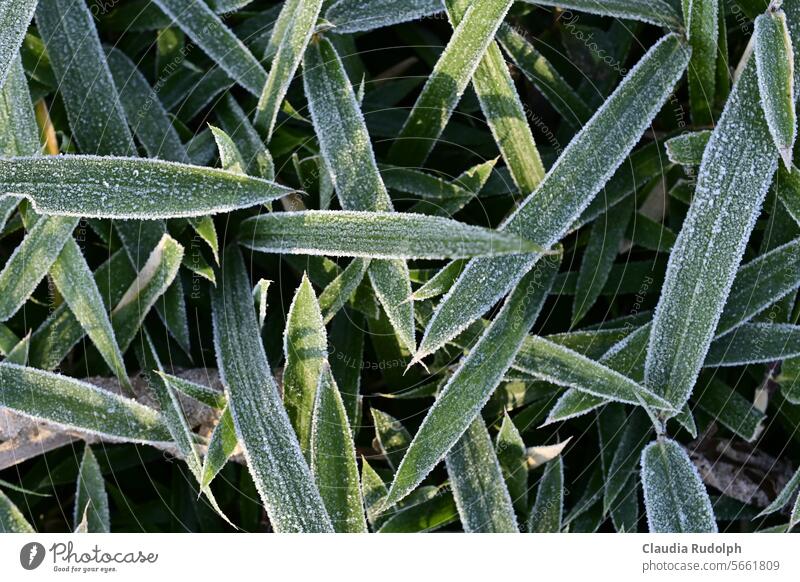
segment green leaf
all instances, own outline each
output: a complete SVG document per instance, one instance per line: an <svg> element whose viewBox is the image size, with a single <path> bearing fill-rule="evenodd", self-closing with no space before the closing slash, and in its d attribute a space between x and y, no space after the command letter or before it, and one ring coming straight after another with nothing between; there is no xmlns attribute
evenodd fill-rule
<svg viewBox="0 0 800 582"><path fill-rule="evenodd" d="M199 216L223 212L264 203L289 194L293 190L263 179L239 175L221 170L157 160L132 158L64 155L41 157L19 157L0 160L0 192L28 197L37 211L44 214L125 219L148 219Z"/></svg>
<svg viewBox="0 0 800 582"><path fill-rule="evenodd" d="M373 530L377 530L387 519L379 513L381 512L383 500L388 492L381 478L370 465L365 458L362 457L361 484L362 492L368 521Z"/></svg>
<svg viewBox="0 0 800 582"><path fill-rule="evenodd" d="M110 516L108 498L102 473L98 463L88 443L84 451L78 474L73 521L73 528L78 529L82 521L86 519L86 533L110 533Z"/></svg>
<svg viewBox="0 0 800 582"><path fill-rule="evenodd" d="M526 460L526 447L517 428L506 412L496 438L495 450L502 472L504 480L513 504L519 514L524 515L528 513L528 468Z"/></svg>
<svg viewBox="0 0 800 582"><path fill-rule="evenodd" d="M445 458L448 474L464 532L477 532L492 533L497 532L518 533L517 525L511 498L487 430L483 420L479 417L474 419L469 427Z"/></svg>
<svg viewBox="0 0 800 582"><path fill-rule="evenodd" d="M710 125L713 121L712 109L714 105L716 93L716 71L718 48L717 43L719 35L719 0L682 0L684 16L689 42L692 49L692 56L687 73L688 77L689 97L692 119L695 125Z"/></svg>
<svg viewBox="0 0 800 582"><path fill-rule="evenodd" d="M398 340L403 347L413 354L416 350L416 345L413 302L409 300L412 293L407 265L405 261L397 259L372 261L369 268L369 278L375 293L397 335ZM389 216L396 217L402 215L381 213L377 216Z"/></svg>
<svg viewBox="0 0 800 582"><path fill-rule="evenodd" d="M667 154L671 162L687 166L700 166L703 154L712 134L711 130L703 130L684 134L668 139L665 143Z"/></svg>
<svg viewBox="0 0 800 582"><path fill-rule="evenodd" d="M671 3L667 0L523 0L526 2L542 6L551 6L564 9L581 11L620 19L635 20L679 30L683 25L682 19ZM567 24L578 17L569 12L570 17ZM574 22L572 26L576 26L578 22Z"/></svg>
<svg viewBox="0 0 800 582"><path fill-rule="evenodd" d="M0 366L0 383L3 387L0 397L0 405L25 415L71 429L101 436L105 439L136 442L162 442L172 440L161 416L153 409L90 384L61 375L2 362Z"/></svg>
<svg viewBox="0 0 800 582"><path fill-rule="evenodd" d="M229 246L225 251L220 282L213 294L214 339L220 376L229 393L230 405L238 437L255 483L275 530L281 532L294 532L333 531L331 523L280 398L278 388L267 361L251 299L251 288L240 252L235 246ZM275 435L283 436L276 440Z"/></svg>
<svg viewBox="0 0 800 582"><path fill-rule="evenodd" d="M795 107L794 76L794 52L785 13L781 9L771 10L766 14L762 14L755 19L754 38L755 42L754 51L760 101L774 143L784 162L787 169L791 169L792 165L793 148L797 132L797 121Z"/></svg>
<svg viewBox="0 0 800 582"><path fill-rule="evenodd" d="M605 216L598 219L592 226L586 248L584 252L578 277L575 295L573 300L572 321L573 326L583 318L595 303L607 281L615 259L618 254L634 209L634 200L631 198L611 209Z"/></svg>
<svg viewBox="0 0 800 582"><path fill-rule="evenodd" d="M535 503L531 510L528 522L528 533L557 533L561 530L563 515L564 491L563 457L559 456L545 465L543 476L540 480Z"/></svg>
<svg viewBox="0 0 800 582"><path fill-rule="evenodd" d="M174 389L212 408L219 409L223 409L227 407L227 399L223 393L212 388L195 383L180 377L168 374L160 370L154 370L160 376Z"/></svg>
<svg viewBox="0 0 800 582"><path fill-rule="evenodd" d="M201 486L205 488L209 486L212 481L233 454L238 444L233 418L229 406L226 405L212 433L202 468Z"/></svg>
<svg viewBox="0 0 800 582"><path fill-rule="evenodd" d="M19 49L23 41L37 4L37 0L3 0L0 4L0 50L0 89L4 86L7 77L17 58Z"/></svg>
<svg viewBox="0 0 800 582"><path fill-rule="evenodd" d="M767 508L764 509L759 515L759 517L771 514L781 509L788 504L800 486L800 469L798 469L780 492Z"/></svg>
<svg viewBox="0 0 800 582"><path fill-rule="evenodd" d="M401 131L392 145L389 155L391 162L401 166L418 167L424 163L437 141L489 46L511 5L512 0L485 0L477 4L472 4L458 24L451 38L424 87Z"/></svg>
<svg viewBox="0 0 800 582"><path fill-rule="evenodd" d="M514 83L499 47L496 42L490 42L473 75L472 82L484 115L496 143L520 193L527 195L537 187L545 175L545 170L535 143L527 117ZM445 6L454 29L462 21L469 9L479 5L458 0L445 0Z"/></svg>
<svg viewBox="0 0 800 582"><path fill-rule="evenodd" d="M356 32L368 31L425 17L443 11L442 0L373 0L368 3L358 0L340 0L330 5L325 14L325 19L335 26L331 31L340 34L348 34Z"/></svg>
<svg viewBox="0 0 800 582"><path fill-rule="evenodd" d="M424 420L398 469L387 500L387 506L394 504L412 491L451 449L479 413L511 365L528 331L537 318L551 287L560 262L560 258L543 262L528 274L518 288L508 298L500 312L443 388Z"/></svg>
<svg viewBox="0 0 800 582"><path fill-rule="evenodd" d="M682 446L670 439L662 438L651 443L642 451L641 468L641 477L649 529L651 533L717 533L717 528L712 507L706 490L697 471Z"/></svg>
<svg viewBox="0 0 800 582"><path fill-rule="evenodd" d="M439 487L425 487L417 491L424 493L419 501L403 508L394 513L379 529L377 533L420 533L434 531L458 520L457 508L452 495L445 486Z"/></svg>
<svg viewBox="0 0 800 582"><path fill-rule="evenodd" d="M243 87L256 96L260 95L267 80L266 73L258 61L245 46L223 22L204 2L196 1L186 2L182 0L154 0L155 4L176 24L215 62Z"/></svg>
<svg viewBox="0 0 800 582"><path fill-rule="evenodd" d="M459 277L466 263L464 260L456 260L451 262L412 294L414 301L421 301L434 298L447 292Z"/></svg>
<svg viewBox="0 0 800 582"><path fill-rule="evenodd" d="M11 500L6 496L4 492L0 490L0 533L35 533L34 529L28 522L23 514Z"/></svg>
<svg viewBox="0 0 800 582"><path fill-rule="evenodd" d="M324 503L336 532L345 533L366 533L367 529L352 434L343 402L329 367L325 365L320 375L314 405L310 447L311 468Z"/></svg>
<svg viewBox="0 0 800 582"><path fill-rule="evenodd" d="M0 287L3 291L0 301L0 321L5 321L12 317L27 300L56 261L78 222L77 218L61 217L37 222L11 255L0 273Z"/></svg>
<svg viewBox="0 0 800 582"><path fill-rule="evenodd" d="M542 94L567 123L576 128L581 128L592 116L592 110L542 54L538 52L528 40L516 30L507 24L503 24L498 31L498 39L503 47L515 64L525 76Z"/></svg>
<svg viewBox="0 0 800 582"><path fill-rule="evenodd" d="M309 279L304 276L296 292L288 312L284 338L284 353L286 360L283 379L284 402L288 415L299 441L304 456L309 459L312 430L312 419L315 403L315 397L328 352L327 338L320 308Z"/></svg>
<svg viewBox="0 0 800 582"><path fill-rule="evenodd" d="M405 213L346 211L309 211L277 212L250 218L241 223L239 238L242 245L261 252L393 259L406 258L454 258L527 252L534 252L541 247L524 239L439 217Z"/></svg>
<svg viewBox="0 0 800 582"><path fill-rule="evenodd" d="M247 166L242 157L236 145L229 135L222 130L210 124L209 128L213 135L218 148L221 165L223 170L242 175L247 174L246 170Z"/></svg>
<svg viewBox="0 0 800 582"><path fill-rule="evenodd" d="M376 439L381 451L392 469L396 470L399 466L412 440L410 435L401 422L388 414L380 411L371 407L372 416L375 426Z"/></svg>
<svg viewBox="0 0 800 582"><path fill-rule="evenodd" d="M623 161L667 98L686 66L689 53L678 36L669 35L656 44L630 73L596 115L570 143L537 190L503 223L502 230L517 233L546 247L553 245L563 236ZM439 305L427 328L419 349L421 357L432 353L457 334L513 287L540 257L534 254L473 260L467 267Z"/></svg>
<svg viewBox="0 0 800 582"><path fill-rule="evenodd" d="M603 507L604 513L609 512L621 494L626 492L625 488L640 461L642 451L647 443L651 433L652 427L646 415L640 410L634 410L626 419L613 456L611 463L608 467L604 489Z"/></svg>
<svg viewBox="0 0 800 582"><path fill-rule="evenodd" d="M697 394L697 406L709 414L718 422L746 441L751 443L762 433L765 414L756 408L753 403L715 377Z"/></svg>
<svg viewBox="0 0 800 582"><path fill-rule="evenodd" d="M704 362L704 367L723 366L739 366L757 363L767 363L795 357L800 355L800 326L785 324L755 323L748 323L717 339L712 343Z"/></svg>
<svg viewBox="0 0 800 582"><path fill-rule="evenodd" d="M255 123L265 131L267 143L272 136L279 111L290 84L299 66L313 33L323 2L322 0L290 1L286 1L278 21L286 22L286 29L280 37L273 37L277 42L268 50L274 53L271 70L264 83L261 83L256 94L260 96L256 112Z"/></svg>
<svg viewBox="0 0 800 582"><path fill-rule="evenodd" d="M249 120L245 112L231 94L227 94L214 109L220 124L236 145L245 164L246 173L270 180L274 180L275 174L274 162L259 134Z"/></svg>
<svg viewBox="0 0 800 582"><path fill-rule="evenodd" d="M346 268L323 290L319 297L319 304L325 324L329 323L337 313L351 298L362 281L370 264L370 259L356 258L350 262Z"/></svg>
<svg viewBox="0 0 800 582"><path fill-rule="evenodd" d="M694 199L670 257L665 280L654 319L646 362L646 385L680 409L689 397L724 307L746 244L777 166L773 145L763 113L759 110L755 66L751 59L738 81L705 151Z"/></svg>
<svg viewBox="0 0 800 582"><path fill-rule="evenodd" d="M166 233L153 250L136 278L111 312L111 320L120 348L124 352L130 345L149 311L172 283L177 275L184 252L183 247Z"/></svg>

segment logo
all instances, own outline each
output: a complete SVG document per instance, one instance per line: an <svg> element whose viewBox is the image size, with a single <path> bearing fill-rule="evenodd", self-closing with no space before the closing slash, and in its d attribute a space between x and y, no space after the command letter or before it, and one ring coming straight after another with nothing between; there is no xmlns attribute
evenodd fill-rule
<svg viewBox="0 0 800 582"><path fill-rule="evenodd" d="M37 542L30 542L23 546L20 552L20 562L23 568L27 570L33 570L40 566L45 557L45 549L43 545Z"/></svg>

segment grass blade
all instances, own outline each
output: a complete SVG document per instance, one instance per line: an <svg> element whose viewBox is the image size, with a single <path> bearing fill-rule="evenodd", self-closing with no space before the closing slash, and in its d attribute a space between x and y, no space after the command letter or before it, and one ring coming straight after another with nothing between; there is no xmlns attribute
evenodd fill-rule
<svg viewBox="0 0 800 582"><path fill-rule="evenodd" d="M235 451L238 444L233 418L229 406L226 406L222 413L216 426L211 436L201 472L201 487L207 488Z"/></svg>
<svg viewBox="0 0 800 582"><path fill-rule="evenodd" d="M126 219L148 219L203 216L261 204L290 194L293 190L263 179L239 175L221 170L157 160L133 158L64 155L43 157L20 157L0 159L0 193L24 196L30 199L37 211L44 214Z"/></svg>
<svg viewBox="0 0 800 582"><path fill-rule="evenodd" d="M558 533L561 529L563 517L564 485L563 458L559 456L545 465L544 472L539 484L535 503L531 511L528 522L528 533Z"/></svg>
<svg viewBox="0 0 800 582"><path fill-rule="evenodd" d="M323 368L327 358L328 348L327 338L320 308L310 282L305 274L289 308L284 337L284 353L286 360L283 379L284 395L284 405L298 438L303 455L310 460L310 447L312 431L312 420L315 404L315 397Z"/></svg>
<svg viewBox="0 0 800 582"><path fill-rule="evenodd" d="M689 54L679 37L671 35L663 39L647 53L593 118L571 142L539 187L503 224L502 230L518 233L545 246L552 245L561 238L623 161L667 98L686 66ZM419 349L418 359L435 351L483 313L515 285L540 256L534 254L476 260L471 262L439 305L427 328Z"/></svg>
<svg viewBox="0 0 800 582"><path fill-rule="evenodd" d="M325 19L334 25L333 33L342 34L349 34L377 29L422 18L443 11L442 0L373 0L368 3L358 0L340 0L330 5L325 14Z"/></svg>
<svg viewBox="0 0 800 582"><path fill-rule="evenodd" d="M181 0L152 0L176 24L233 79L255 96L259 96L267 80L266 73L258 61L235 35L204 2L196 0L189 1Z"/></svg>
<svg viewBox="0 0 800 582"><path fill-rule="evenodd" d="M455 258L535 251L539 246L520 238L438 217L407 213L340 211L311 211L270 213L245 220L240 227L239 240L244 246L261 252L391 259L414 258ZM408 299L411 291L401 299Z"/></svg>
<svg viewBox="0 0 800 582"><path fill-rule="evenodd" d="M523 0L526 2L542 6L551 6L564 9L581 11L599 15L622 19L636 20L678 30L684 25L675 7L667 0Z"/></svg>
<svg viewBox="0 0 800 582"><path fill-rule="evenodd" d="M671 440L663 438L649 444L642 453L641 466L641 478L650 533L668 532L675 533L717 533L717 528L712 507L706 490L697 471L682 446Z"/></svg>
<svg viewBox="0 0 800 582"><path fill-rule="evenodd" d="M279 18L284 19L284 11L292 10L292 16L280 41L271 50L275 51L269 75L259 87L256 94L260 96L256 111L255 124L265 132L267 143L272 136L279 111L290 84L301 62L314 30L323 2L322 0L302 0L298 2L286 2Z"/></svg>
<svg viewBox="0 0 800 582"><path fill-rule="evenodd" d="M394 164L402 166L419 167L425 162L459 101L511 5L511 0L485 0L470 6L458 24L449 43L435 67L389 153L389 157Z"/></svg>
<svg viewBox="0 0 800 582"><path fill-rule="evenodd" d="M325 365L320 375L314 405L310 447L311 465L317 486L336 532L345 533L366 533L367 529L353 439L343 402L329 367Z"/></svg>
<svg viewBox="0 0 800 582"><path fill-rule="evenodd" d="M252 303L251 288L240 252L234 245L225 250L222 275L213 295L214 338L220 375L228 391L236 432L255 483L274 528L280 532L332 532L331 523L280 398L276 384L267 361Z"/></svg>
<svg viewBox="0 0 800 582"><path fill-rule="evenodd" d="M518 533L516 519L510 496L486 427L482 419L478 417L473 420L469 427L445 458L448 474L461 521L465 532L497 533L495 532Z"/></svg>
<svg viewBox="0 0 800 582"><path fill-rule="evenodd" d="M37 0L1 0L0 5L0 52L0 89L4 86L7 77L17 58L19 49L23 41L37 4Z"/></svg>
<svg viewBox="0 0 800 582"><path fill-rule="evenodd" d="M560 262L560 258L545 262L527 275L520 286L509 297L498 315L449 380L430 409L398 469L387 500L387 506L394 504L410 493L448 452L470 425L510 367L528 331L535 321L548 294Z"/></svg>
<svg viewBox="0 0 800 582"><path fill-rule="evenodd" d="M755 65L751 59L735 87L705 151L694 199L670 257L665 280L654 319L646 362L646 385L680 409L689 396L718 323L746 244L777 166L775 152L764 115L759 109Z"/></svg>
<svg viewBox="0 0 800 582"><path fill-rule="evenodd" d="M108 440L135 442L164 442L172 439L159 413L151 408L73 378L3 362L0 366L0 383L3 387L0 397L0 405L25 415L78 431L99 435Z"/></svg>
<svg viewBox="0 0 800 582"><path fill-rule="evenodd" d="M381 450L391 468L395 470L399 467L412 439L407 430L400 421L389 415L374 408L370 408L375 426L376 439Z"/></svg>
<svg viewBox="0 0 800 582"><path fill-rule="evenodd" d="M34 529L28 522L23 514L11 500L0 490L0 533L35 533Z"/></svg>
<svg viewBox="0 0 800 582"><path fill-rule="evenodd" d="M40 220L32 227L27 235L9 258L0 274L0 288L4 290L0 296L0 321L7 321L25 303L40 282L50 270L70 237L79 219L71 217L59 217L48 220Z"/></svg>
<svg viewBox="0 0 800 582"><path fill-rule="evenodd" d="M73 527L77 530L85 519L85 533L110 533L110 514L105 484L100 467L88 443L84 451L78 474L73 521Z"/></svg>
<svg viewBox="0 0 800 582"><path fill-rule="evenodd" d="M509 494L515 509L522 515L528 514L528 468L526 460L526 448L518 429L505 413L500 429L497 434L495 450Z"/></svg>
<svg viewBox="0 0 800 582"><path fill-rule="evenodd" d="M793 148L797 132L797 121L795 107L794 76L794 52L785 13L779 9L761 15L756 18L754 32L755 46L754 51L760 100L770 133L787 169L791 169Z"/></svg>
<svg viewBox="0 0 800 582"><path fill-rule="evenodd" d="M402 346L407 349L413 354L416 350L416 345L414 315L414 304L409 299L412 293L407 265L405 261L397 259L377 260L370 263L369 276L374 291ZM398 217L402 215L381 213L376 216Z"/></svg>
<svg viewBox="0 0 800 582"><path fill-rule="evenodd" d="M348 302L362 281L367 271L370 264L370 260L356 258L323 290L319 297L319 304L325 324L329 323L340 309Z"/></svg>
<svg viewBox="0 0 800 582"><path fill-rule="evenodd" d="M689 96L692 119L695 125L709 125L713 122L712 109L715 103L717 66L719 15L719 0L682 0L685 23L692 52L692 56L687 73L688 77Z"/></svg>

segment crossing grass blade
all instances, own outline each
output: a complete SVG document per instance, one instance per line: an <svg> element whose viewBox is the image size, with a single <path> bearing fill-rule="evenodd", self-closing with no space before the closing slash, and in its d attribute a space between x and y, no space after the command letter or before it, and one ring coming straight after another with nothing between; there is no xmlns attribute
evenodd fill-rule
<svg viewBox="0 0 800 582"><path fill-rule="evenodd" d="M443 11L442 0L374 0L368 3L357 0L340 0L331 4L325 13L325 19L334 26L333 31L338 34L347 34L372 30L422 18Z"/></svg>
<svg viewBox="0 0 800 582"><path fill-rule="evenodd" d="M329 323L340 309L349 301L353 294L361 283L367 271L370 264L370 260L356 258L323 290L319 297L319 303L323 318L324 323Z"/></svg>
<svg viewBox="0 0 800 582"><path fill-rule="evenodd" d="M275 37L276 44L271 45L270 52L275 51L268 77L260 85L256 94L260 96L256 111L255 124L265 132L268 143L274 130L278 114L290 84L303 58L304 53L313 33L324 0L310 0L295 2L290 0L285 3L279 21L287 22L285 30L280 38ZM291 10L291 17L284 13Z"/></svg>
<svg viewBox="0 0 800 582"><path fill-rule="evenodd" d="M251 286L248 281L244 263L237 246L230 246L225 250L220 281L213 295L214 341L221 378L229 394L229 401L236 431L252 476L273 525L279 532L332 532L333 528L280 398L277 386L267 361L251 299ZM279 440L273 437L277 434L283 435Z"/></svg>
<svg viewBox="0 0 800 582"><path fill-rule="evenodd" d="M682 446L670 439L662 438L651 443L642 451L641 466L641 480L643 485L648 524L651 533L666 532L679 533L717 533L717 526L709 497L697 471Z"/></svg>
<svg viewBox="0 0 800 582"><path fill-rule="evenodd" d="M90 384L65 376L31 368L2 362L0 366L0 382L3 386L0 401L1 405L24 415L78 431L99 435L110 440L134 442L163 442L171 440L171 436L158 412L153 409Z"/></svg>
<svg viewBox="0 0 800 582"><path fill-rule="evenodd" d="M486 0L480 3L471 5L456 27L448 45L434 68L401 131L391 148L389 158L396 165L414 167L420 167L428 157L486 52L511 5L511 0Z"/></svg>
<svg viewBox="0 0 800 582"><path fill-rule="evenodd" d="M510 495L508 490L488 432L482 419L479 417L474 419L467 429L445 458L448 474L464 532L499 533L518 533L518 529Z"/></svg>
<svg viewBox="0 0 800 582"><path fill-rule="evenodd" d="M724 307L746 244L777 166L774 147L764 116L759 107L755 64L751 58L733 92L705 150L694 199L670 257L666 277L654 318L646 362L646 385L679 408L683 406L690 394Z"/></svg>
<svg viewBox="0 0 800 582"><path fill-rule="evenodd" d="M441 391L414 438L399 467L387 499L387 508L410 493L448 452L468 428L510 367L529 329L537 318L551 287L560 262L559 257L542 263L524 278L523 282L507 300L500 312Z"/></svg>
<svg viewBox="0 0 800 582"><path fill-rule="evenodd" d="M268 202L289 194L294 190L263 179L240 175L213 168L194 166L152 159L65 155L41 157L19 157L0 159L0 193L27 197L38 212L51 215L153 220L161 218L192 217L225 212Z"/></svg>
<svg viewBox="0 0 800 582"><path fill-rule="evenodd" d="M366 533L367 527L352 434L340 393L327 363L321 371L313 408L313 416L310 445L311 468L324 503L336 532L349 533Z"/></svg>
<svg viewBox="0 0 800 582"><path fill-rule="evenodd" d="M312 418L315 407L315 397L322 372L327 359L328 347L327 338L320 308L309 280L304 276L296 292L288 313L284 339L284 353L286 360L283 380L284 402L288 415L299 441L301 449L306 459L310 460L310 447L312 431Z"/></svg>
<svg viewBox="0 0 800 582"><path fill-rule="evenodd" d="M687 64L689 53L679 36L669 34L651 48L579 134L572 140L537 190L503 223L501 230L517 233L546 247L555 244L567 231L622 162L639 139L650 121L662 106ZM539 258L537 254L527 255L513 255L506 258L479 259L471 262L439 305L427 328L419 348L417 360L434 352L478 317L514 286Z"/></svg>
<svg viewBox="0 0 800 582"><path fill-rule="evenodd" d="M787 169L792 167L793 148L797 132L797 121L795 107L796 97L794 89L794 52L785 13L781 10L771 10L761 15L755 21L754 35L755 43L754 51L760 100L773 141Z"/></svg>
<svg viewBox="0 0 800 582"><path fill-rule="evenodd" d="M154 0L155 4L176 24L213 60L243 87L255 96L259 96L267 80L267 75L259 62L247 48L223 22L205 2L195 1L187 2L180 0Z"/></svg>
<svg viewBox="0 0 800 582"><path fill-rule="evenodd" d="M73 527L77 530L85 519L85 533L107 533L111 532L109 504L104 481L100 467L88 443L85 447L78 474L73 519Z"/></svg>

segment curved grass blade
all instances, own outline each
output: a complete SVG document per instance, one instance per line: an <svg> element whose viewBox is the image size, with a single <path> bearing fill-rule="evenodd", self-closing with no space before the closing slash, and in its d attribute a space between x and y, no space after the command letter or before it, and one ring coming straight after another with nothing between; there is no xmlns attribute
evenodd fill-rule
<svg viewBox="0 0 800 582"><path fill-rule="evenodd" d="M218 120L222 127L235 143L245 162L246 173L270 180L274 180L275 173L274 162L269 152L260 136L249 120L245 112L231 94L227 94L214 109Z"/></svg>
<svg viewBox="0 0 800 582"><path fill-rule="evenodd" d="M316 392L327 357L328 347L327 338L320 308L310 282L304 274L289 309L284 337L284 353L286 360L283 379L284 401L288 416L297 435L303 455L310 460L310 447L312 431L312 419L314 412Z"/></svg>
<svg viewBox="0 0 800 582"><path fill-rule="evenodd" d="M171 440L171 436L159 413L151 408L79 380L52 373L2 362L0 366L0 385L4 386L0 394L0 405L27 416L79 431L99 435L108 440L135 442L167 442Z"/></svg>
<svg viewBox="0 0 800 582"><path fill-rule="evenodd" d="M152 0L176 24L233 79L255 96L259 96L267 80L267 75L259 62L246 47L212 10L202 1L167 0Z"/></svg>
<svg viewBox="0 0 800 582"><path fill-rule="evenodd" d="M683 21L672 3L666 0L523 0L526 2L542 6L551 6L564 9L575 10L615 18L640 21L677 30L683 28Z"/></svg>
<svg viewBox="0 0 800 582"><path fill-rule="evenodd" d="M717 526L712 507L706 490L697 471L682 446L670 439L662 438L649 444L642 453L641 464L641 480L643 485L645 505L650 533L717 533Z"/></svg>
<svg viewBox="0 0 800 582"><path fill-rule="evenodd" d="M719 31L719 0L682 0L682 4L688 39L692 50L692 55L687 73L688 79L689 97L692 120L695 125L709 125L713 122L712 109L715 103L716 89L717 60Z"/></svg>
<svg viewBox="0 0 800 582"><path fill-rule="evenodd" d="M150 86L147 80L125 53L113 47L105 47L107 62L115 85L118 91L120 102L133 132L146 151L148 156L183 163L189 163L189 157L183 144L157 94Z"/></svg>
<svg viewBox="0 0 800 582"><path fill-rule="evenodd" d="M372 261L369 268L369 278L376 296L384 310L388 319L396 333L397 339L403 347L413 354L416 350L416 345L413 302L407 300L411 295L411 288L408 268L405 261L398 259ZM396 213L390 216L398 216Z"/></svg>
<svg viewBox="0 0 800 582"><path fill-rule="evenodd" d="M528 533L557 533L561 530L563 517L564 487L563 458L559 456L545 465L544 472L539 484L535 503L531 511L528 521Z"/></svg>
<svg viewBox="0 0 800 582"><path fill-rule="evenodd" d="M213 293L212 311L214 326L214 339L221 379L227 388L236 431L258 491L264 502L271 522L278 532L332 532L332 526L290 423L266 358L251 298L251 288L241 254L236 246L229 246L225 251L220 281Z"/></svg>
<svg viewBox="0 0 800 582"><path fill-rule="evenodd" d="M581 128L592 116L592 111L582 98L575 91L544 56L538 52L528 40L508 24L503 24L498 31L498 39L501 44L516 66L525 76L545 97L567 123L576 128Z"/></svg>
<svg viewBox="0 0 800 582"><path fill-rule="evenodd" d="M696 404L701 409L711 415L713 419L747 442L752 442L763 432L763 423L766 415L756 408L754 404L716 378L715 378L697 394Z"/></svg>
<svg viewBox="0 0 800 582"><path fill-rule="evenodd" d="M779 9L769 11L756 17L754 32L755 46L754 51L760 101L774 143L787 169L791 170L792 164L793 148L797 132L797 118L795 108L794 75L794 52L785 13Z"/></svg>
<svg viewBox="0 0 800 582"><path fill-rule="evenodd" d="M31 21L37 4L37 0L1 0L0 5L0 50L0 89L4 86L7 77L17 58L19 50Z"/></svg>
<svg viewBox="0 0 800 582"><path fill-rule="evenodd" d="M43 214L105 218L154 220L164 218L203 216L261 204L290 194L293 190L263 179L239 175L221 170L151 159L66 155L41 157L20 157L0 159L0 193L28 197L37 211Z"/></svg>
<svg viewBox="0 0 800 582"><path fill-rule="evenodd" d="M111 312L111 320L121 351L126 351L135 337L147 314L159 298L165 293L176 277L182 260L184 248L166 233L153 250L136 278Z"/></svg>
<svg viewBox="0 0 800 582"><path fill-rule="evenodd" d="M667 98L685 68L690 53L678 36L670 35L658 42L629 74L615 92L578 135L574 138L538 188L504 223L500 229L517 233L546 246L555 244L567 231L623 161ZM417 360L435 351L483 313L515 285L540 257L535 254L479 259L471 262L441 302L427 328L417 355Z"/></svg>
<svg viewBox="0 0 800 582"><path fill-rule="evenodd" d="M242 245L260 252L392 259L413 258L454 258L527 252L541 252L541 247L521 238L439 217L407 213L347 211L310 211L286 212L266 214L243 221L239 231L239 240ZM410 291L400 299L405 301L410 295Z"/></svg>
<svg viewBox="0 0 800 582"><path fill-rule="evenodd" d="M14 61L9 69L5 83L0 91L0 156L29 155L34 155L42 149L39 139L39 135L28 89L28 82L19 58L14 57ZM0 201L3 209L0 214L6 220L0 220L0 226L4 225L10 213L16 206L18 201L9 199Z"/></svg>
<svg viewBox="0 0 800 582"><path fill-rule="evenodd" d="M669 160L673 163L688 166L699 166L702 161L702 157L712 133L710 130L703 130L680 135L667 140L665 146Z"/></svg>
<svg viewBox="0 0 800 582"><path fill-rule="evenodd" d="M27 300L56 261L78 222L78 218L68 217L59 217L38 221L30 230L27 235L9 258L0 274L0 288L3 292L0 296L0 321L5 321L12 317Z"/></svg>
<svg viewBox="0 0 800 582"><path fill-rule="evenodd" d="M0 492L0 533L35 533L34 529L19 509L5 494L1 489Z"/></svg>
<svg viewBox="0 0 800 582"><path fill-rule="evenodd" d="M645 383L651 390L663 396L677 408L681 408L689 396L717 326L749 237L777 166L775 152L764 115L759 108L755 64L751 59L736 85L704 153L694 199L670 257L665 280L654 318L646 362Z"/></svg>
<svg viewBox="0 0 800 582"><path fill-rule="evenodd" d="M526 196L537 187L545 175L545 170L535 143L526 114L503 56L497 43L491 41L473 74L472 83L485 118L514 182L521 193ZM457 0L444 0L454 30L464 17L472 4Z"/></svg>
<svg viewBox="0 0 800 582"><path fill-rule="evenodd" d="M207 488L215 477L234 453L238 444L234 423L230 408L226 405L211 436L201 472L201 487Z"/></svg>
<svg viewBox="0 0 800 582"><path fill-rule="evenodd" d="M274 56L269 74L256 94L260 96L256 111L255 125L265 131L267 144L273 133L278 114L290 84L300 64L309 43L324 0L302 0L298 2L286 2L278 21L285 18L283 12L291 10L292 14L285 31L277 44L267 50L274 51Z"/></svg>
<svg viewBox="0 0 800 582"><path fill-rule="evenodd" d="M414 503L404 506L393 514L379 529L377 533L415 533L432 532L458 520L458 512L452 494L443 487L431 487L420 488L416 493L420 493L419 498Z"/></svg>
<svg viewBox="0 0 800 582"><path fill-rule="evenodd" d="M329 323L340 309L349 301L362 281L370 264L370 259L355 258L319 295L319 304L325 324Z"/></svg>
<svg viewBox="0 0 800 582"><path fill-rule="evenodd" d="M375 471L364 457L362 457L361 484L367 519L373 531L377 530L386 520L386 516L381 516L380 512L383 504L383 500L388 492L382 479Z"/></svg>
<svg viewBox="0 0 800 582"><path fill-rule="evenodd" d="M466 263L466 260L456 260L451 262L445 267L440 270L436 275L429 280L421 287L414 292L412 297L416 301L421 301L434 298L447 292L458 278Z"/></svg>
<svg viewBox="0 0 800 582"><path fill-rule="evenodd" d="M526 275L519 287L509 296L502 309L441 391L423 422L398 469L387 500L387 507L392 505L410 493L448 452L470 425L510 367L528 331L535 321L548 295L560 262L559 257L545 261Z"/></svg>
<svg viewBox="0 0 800 582"><path fill-rule="evenodd" d="M92 15L84 0L53 0L37 3L36 18L38 29L46 46L60 48L48 52L53 70L59 83L58 88L63 99L73 137L82 151L86 153L105 155L135 155L136 149L97 33Z"/></svg>
<svg viewBox="0 0 800 582"><path fill-rule="evenodd" d="M85 519L85 533L107 533L111 532L110 523L110 513L105 484L100 467L88 443L85 447L78 475L73 518L73 527L77 530Z"/></svg>
<svg viewBox="0 0 800 582"><path fill-rule="evenodd" d="M512 0L484 0L470 6L458 24L445 50L434 68L401 131L390 149L389 158L396 165L412 167L422 166L433 148L465 90L480 62L493 40L495 34L512 4Z"/></svg>
<svg viewBox="0 0 800 582"><path fill-rule="evenodd" d="M800 486L800 469L798 469L780 492L767 508L766 508L760 513L758 517L761 517L778 511L788 504Z"/></svg>
<svg viewBox="0 0 800 582"><path fill-rule="evenodd" d="M399 466L411 442L411 436L401 422L388 414L374 408L371 408L372 417L375 424L375 430L377 443L391 468L395 471Z"/></svg>
<svg viewBox="0 0 800 582"><path fill-rule="evenodd" d="M238 148L229 135L222 130L212 125L208 125L211 131L218 148L221 165L223 170L242 175L247 174L246 170L247 166Z"/></svg>
<svg viewBox="0 0 800 582"><path fill-rule="evenodd" d="M488 432L482 418L476 417L445 458L448 474L464 532L478 532L493 533L497 532L518 533L518 529L511 498Z"/></svg>
<svg viewBox="0 0 800 582"><path fill-rule="evenodd" d="M373 0L367 3L362 0L340 0L331 5L325 13L325 19L335 27L331 31L338 34L347 34L372 30L419 19L443 11L442 0Z"/></svg>
<svg viewBox="0 0 800 582"><path fill-rule="evenodd" d="M345 533L366 533L367 529L353 439L343 402L329 367L325 365L320 375L314 405L310 447L311 466L317 486L336 532Z"/></svg>
<svg viewBox="0 0 800 582"><path fill-rule="evenodd" d="M195 383L180 377L165 373L161 370L155 370L155 373L162 377L165 382L169 383L170 387L212 408L219 409L223 409L227 407L227 399L224 394L212 388Z"/></svg>

